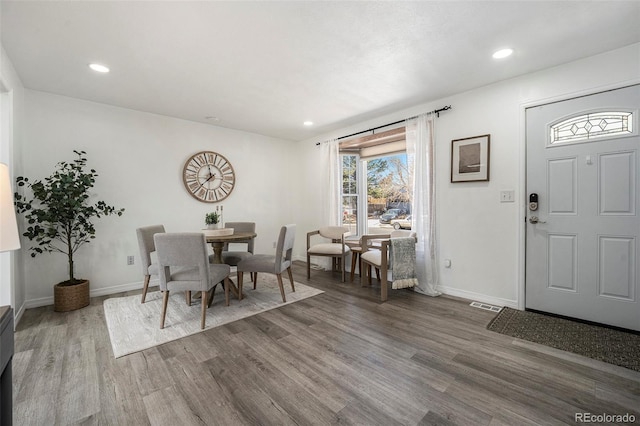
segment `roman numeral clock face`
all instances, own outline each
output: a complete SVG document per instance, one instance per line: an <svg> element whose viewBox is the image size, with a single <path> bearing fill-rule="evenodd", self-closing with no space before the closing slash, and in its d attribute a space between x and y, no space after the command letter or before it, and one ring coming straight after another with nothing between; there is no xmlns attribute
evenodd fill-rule
<svg viewBox="0 0 640 426"><path fill-rule="evenodd" d="M190 194L199 201L211 203L222 201L232 192L235 184L235 174L233 168L227 159L223 156L217 153L209 151L203 151L193 155L186 161L183 171L183 179L185 187Z"/></svg>

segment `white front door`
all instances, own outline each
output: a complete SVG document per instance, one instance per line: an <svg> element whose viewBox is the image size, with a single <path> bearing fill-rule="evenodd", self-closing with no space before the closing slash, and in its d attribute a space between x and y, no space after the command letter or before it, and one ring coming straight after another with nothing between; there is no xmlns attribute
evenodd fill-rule
<svg viewBox="0 0 640 426"><path fill-rule="evenodd" d="M640 237L640 179L638 151L640 147L638 112L640 108L640 84L629 87L530 108L526 112L527 180L527 201L537 193L538 210L527 210L525 304L527 308L640 331L640 264L638 260Z"/></svg>

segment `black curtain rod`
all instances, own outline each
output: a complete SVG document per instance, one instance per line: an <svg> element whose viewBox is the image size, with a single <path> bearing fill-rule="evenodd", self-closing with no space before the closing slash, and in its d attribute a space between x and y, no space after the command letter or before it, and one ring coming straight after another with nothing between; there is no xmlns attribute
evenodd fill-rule
<svg viewBox="0 0 640 426"><path fill-rule="evenodd" d="M354 136L372 131L373 132L376 130L387 127L393 125L402 123L410 119L416 118L418 116L414 116L406 119L397 121L365 130L348 135L337 138L336 140L340 140ZM428 115L432 114L436 114L439 118L440 112L448 110L452 108L451 105L425 113ZM316 146L320 145L320 142L316 142Z"/></svg>

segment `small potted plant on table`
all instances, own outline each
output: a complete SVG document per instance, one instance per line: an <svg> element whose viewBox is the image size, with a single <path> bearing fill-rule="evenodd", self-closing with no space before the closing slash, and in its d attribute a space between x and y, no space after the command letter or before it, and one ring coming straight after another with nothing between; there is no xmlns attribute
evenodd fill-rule
<svg viewBox="0 0 640 426"><path fill-rule="evenodd" d="M220 225L220 215L217 210L213 212L205 214L205 225L206 223L208 229L218 229Z"/></svg>
<svg viewBox="0 0 640 426"><path fill-rule="evenodd" d="M28 225L23 235L38 244L30 248L32 258L45 252L58 252L66 254L68 261L69 279L54 286L54 310L58 312L70 311L89 305L89 280L76 278L74 274L74 253L82 246L95 238L95 228L91 219L114 214L121 216L125 210L108 205L103 201L98 201L94 204L89 203L89 191L93 186L98 175L94 169L84 170L87 160L85 156L86 151L73 151L79 157L72 162L58 162L56 171L49 177L32 183L25 177L17 177L16 182L19 187L29 186L33 194L32 199L15 192L15 203L19 213L25 213Z"/></svg>

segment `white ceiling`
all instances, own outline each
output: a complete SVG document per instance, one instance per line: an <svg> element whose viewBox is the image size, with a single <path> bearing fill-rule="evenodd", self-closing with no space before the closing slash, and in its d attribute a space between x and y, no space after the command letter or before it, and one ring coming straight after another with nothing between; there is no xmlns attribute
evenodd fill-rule
<svg viewBox="0 0 640 426"><path fill-rule="evenodd" d="M302 140L391 112L640 41L640 1L515 1L333 2L101 1L1 1L1 42L26 88L293 140ZM512 57L498 61L491 58L492 51L506 46L516 49ZM103 76L87 69L90 62L105 63L112 70ZM308 129L302 122L310 119L316 124Z"/></svg>

